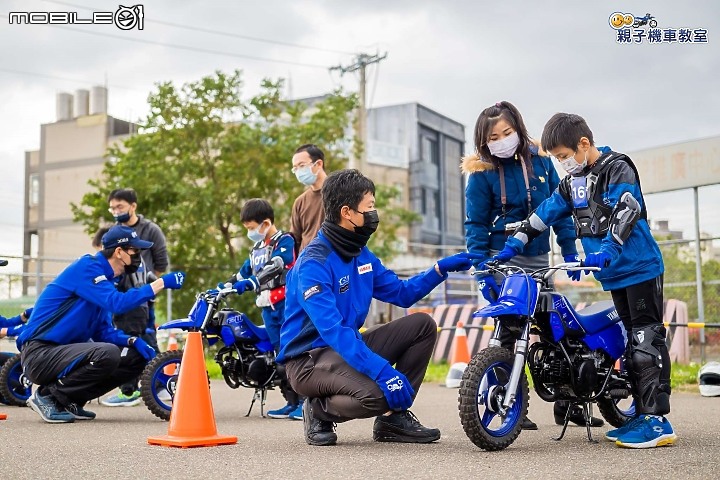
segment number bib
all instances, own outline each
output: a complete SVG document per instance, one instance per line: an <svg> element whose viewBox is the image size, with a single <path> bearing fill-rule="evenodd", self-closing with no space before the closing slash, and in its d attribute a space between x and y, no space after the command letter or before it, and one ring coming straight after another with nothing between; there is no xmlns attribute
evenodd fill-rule
<svg viewBox="0 0 720 480"><path fill-rule="evenodd" d="M574 177L571 182L571 188L573 204L574 208L578 209L588 207L586 177L582 176L583 177Z"/></svg>
<svg viewBox="0 0 720 480"><path fill-rule="evenodd" d="M251 269L254 275L257 275L268 262L270 258L270 246L264 246L251 251L250 255L251 265Z"/></svg>

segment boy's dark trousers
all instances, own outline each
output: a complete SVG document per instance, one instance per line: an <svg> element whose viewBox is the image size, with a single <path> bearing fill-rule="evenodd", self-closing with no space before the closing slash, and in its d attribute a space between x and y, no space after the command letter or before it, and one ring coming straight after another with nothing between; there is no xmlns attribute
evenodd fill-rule
<svg viewBox="0 0 720 480"><path fill-rule="evenodd" d="M321 347L309 351L286 362L287 376L294 390L311 401L313 416L318 419L338 423L357 418L366 418L380 415L390 410L384 394L374 380L354 369L331 347ZM426 313L416 313L387 323L370 328L362 334L363 340L371 350L385 359L408 378L416 394L420 389L437 338L437 323Z"/></svg>
<svg viewBox="0 0 720 480"><path fill-rule="evenodd" d="M30 341L22 348L21 361L25 375L43 390L47 390L62 406L74 403L82 406L87 402L104 394L139 375L147 364L145 360L133 347L119 347L110 343L94 342L61 345L39 341ZM40 391L41 396L48 393Z"/></svg>
<svg viewBox="0 0 720 480"><path fill-rule="evenodd" d="M158 345L155 331L148 333L148 319L149 313L148 308L144 305L121 315L115 315L113 318L113 323L115 327L121 330L128 335L140 337L158 353L160 352ZM120 390L125 396L131 396L139 387L139 378L135 377L119 386Z"/></svg>

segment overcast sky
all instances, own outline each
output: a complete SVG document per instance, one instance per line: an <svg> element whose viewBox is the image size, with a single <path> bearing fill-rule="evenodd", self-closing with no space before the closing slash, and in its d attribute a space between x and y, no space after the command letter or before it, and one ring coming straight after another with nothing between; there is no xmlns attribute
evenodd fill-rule
<svg viewBox="0 0 720 480"><path fill-rule="evenodd" d="M110 115L134 121L145 114L147 94L158 81L187 82L217 70L243 69L246 96L254 94L262 77L290 79L292 97L320 95L340 86L354 91L358 79L329 72L327 67L351 62L353 52L388 52L388 58L368 71L370 107L416 101L465 124L468 143L478 114L484 107L504 99L518 106L532 135L539 137L545 121L558 110L583 115L594 131L596 142L625 152L720 134L720 3L714 0L597 2L557 1L330 1L144 1L145 30L122 31L111 25L86 26L8 25L8 11L76 11L81 19L88 17L88 4L100 11L116 11L119 2L80 0L0 0L0 164L4 179L0 193L0 255L22 253L24 151L39 148L40 124L55 121L55 93L108 83ZM615 11L640 15L650 11L657 19L659 28L702 28L708 30L708 44L618 44L607 19ZM650 217L671 219L671 226L692 231L692 193L681 192L648 197ZM720 189L716 186L701 189L703 229L720 235ZM221 32L268 40L275 43L226 36ZM186 46L207 52L177 49L166 45ZM193 28L172 27L168 22Z"/></svg>

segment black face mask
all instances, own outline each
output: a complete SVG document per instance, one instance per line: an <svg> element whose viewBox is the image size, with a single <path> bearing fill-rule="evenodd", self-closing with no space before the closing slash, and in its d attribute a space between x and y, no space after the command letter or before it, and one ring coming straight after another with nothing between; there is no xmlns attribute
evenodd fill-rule
<svg viewBox="0 0 720 480"><path fill-rule="evenodd" d="M379 216L377 210L373 210L362 212L357 212L363 214L364 222L362 226L358 226L353 223L355 233L362 235L370 236L377 230L379 223Z"/></svg>
<svg viewBox="0 0 720 480"><path fill-rule="evenodd" d="M129 221L131 216L129 212L114 216L115 221L119 223L124 223Z"/></svg>
<svg viewBox="0 0 720 480"><path fill-rule="evenodd" d="M124 270L126 274L133 274L137 272L142 263L141 254L137 252L136 254L130 255L131 259L131 263L124 265Z"/></svg>

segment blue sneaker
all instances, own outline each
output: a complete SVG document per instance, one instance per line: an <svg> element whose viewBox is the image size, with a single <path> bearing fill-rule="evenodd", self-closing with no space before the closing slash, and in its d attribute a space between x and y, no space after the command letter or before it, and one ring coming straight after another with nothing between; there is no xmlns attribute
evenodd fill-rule
<svg viewBox="0 0 720 480"><path fill-rule="evenodd" d="M297 420L302 421L303 419L303 402L302 402L289 414L289 418L293 420Z"/></svg>
<svg viewBox="0 0 720 480"><path fill-rule="evenodd" d="M296 406L288 403L288 404L281 408L275 410L271 410L267 412L267 416L271 418L278 419L285 419L289 418L290 414L296 409Z"/></svg>
<svg viewBox="0 0 720 480"><path fill-rule="evenodd" d="M71 403L65 406L65 410L73 415L76 420L91 420L95 419L96 415L94 412L86 410L83 407L76 403Z"/></svg>
<svg viewBox="0 0 720 480"><path fill-rule="evenodd" d="M662 416L648 415L641 416L641 421L637 422L633 428L617 438L616 445L623 447L640 449L645 448L651 448L673 444L677 438L669 421Z"/></svg>
<svg viewBox="0 0 720 480"><path fill-rule="evenodd" d="M102 404L109 407L128 407L135 406L140 404L142 400L140 391L135 391L130 395L126 395L121 392L113 396L101 401Z"/></svg>
<svg viewBox="0 0 720 480"><path fill-rule="evenodd" d="M40 396L37 389L32 396L26 402L31 409L40 415L43 420L49 423L73 423L75 418L72 413L66 411L60 407L52 396Z"/></svg>
<svg viewBox="0 0 720 480"><path fill-rule="evenodd" d="M605 438L610 441L614 442L622 435L634 428L635 424L639 422L643 418L639 416L631 419L624 424L620 427L616 429L611 430L605 433Z"/></svg>

